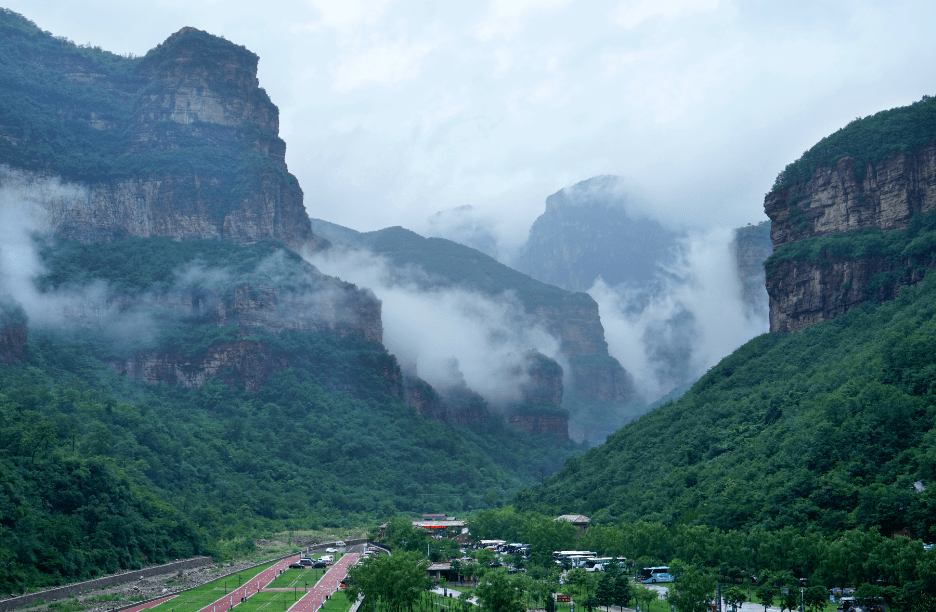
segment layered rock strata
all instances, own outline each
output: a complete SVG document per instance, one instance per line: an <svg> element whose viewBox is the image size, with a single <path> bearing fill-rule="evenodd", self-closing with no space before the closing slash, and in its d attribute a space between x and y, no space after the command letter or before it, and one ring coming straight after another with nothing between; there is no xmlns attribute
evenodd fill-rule
<svg viewBox="0 0 936 612"><path fill-rule="evenodd" d="M936 143L931 143L912 152L898 152L883 162L857 167L852 157L841 158L831 167L818 168L809 180L776 190L766 196L764 206L771 221L771 238L775 249L796 241L874 227L885 232L906 229L913 216L936 209ZM770 331L775 332L795 331L829 319L870 298L880 300L892 298L901 285L919 282L921 275L900 262L888 261L881 257L869 256L858 258L824 256L814 261L800 260L781 261L767 271L766 285L770 300Z"/></svg>
<svg viewBox="0 0 936 612"><path fill-rule="evenodd" d="M19 189L32 195L24 201L38 228L85 243L114 241L130 237L166 236L178 240L210 237L247 244L272 237L294 248L320 249L327 243L313 234L298 183L285 166L285 143L279 136L278 110L256 80L258 57L244 48L193 28L183 28L140 60L121 59L126 69L106 74L95 64L68 49L20 59L27 68L50 79L65 78L82 98L72 105L45 101L51 107L42 109L63 118L62 137L74 138L73 148L84 148L98 156L93 163L80 155L73 159L31 160L25 148L48 146L56 152L57 143L31 142L15 137L16 126L10 126L6 140L13 147L0 147L0 187ZM112 144L102 152L101 142Z"/></svg>

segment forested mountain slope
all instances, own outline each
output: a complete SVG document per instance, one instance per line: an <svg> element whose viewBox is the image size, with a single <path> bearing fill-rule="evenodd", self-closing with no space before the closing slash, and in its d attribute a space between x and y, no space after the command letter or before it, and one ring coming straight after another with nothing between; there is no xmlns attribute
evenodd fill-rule
<svg viewBox="0 0 936 612"><path fill-rule="evenodd" d="M67 316L30 320L12 300L4 298L0 323L0 475L0 592L12 592L203 552L222 557L269 530L352 524L402 511L447 508L451 513L491 505L556 469L578 446L566 440L523 434L494 414L470 427L428 419L404 402L401 368L379 342L356 331L316 326L316 284L325 278L281 244L268 241L247 247L207 240L178 242L162 238L136 238L100 246L56 239L37 239L43 272L35 278L36 299ZM180 379L139 382L117 374L131 356L172 354ZM247 344L263 363L232 361L204 380L187 381L186 372L203 370L199 360Z"/></svg>
<svg viewBox="0 0 936 612"><path fill-rule="evenodd" d="M928 275L918 287L903 287L894 301L878 305L868 303L829 321L792 334L769 334L753 339L709 371L678 402L666 404L610 436L607 443L567 462L563 469L533 494L539 504L585 513L598 520L647 518L669 524L706 524L724 529L812 527L830 535L847 528L877 525L887 534L903 530L916 538L933 538L936 518L936 276Z"/></svg>

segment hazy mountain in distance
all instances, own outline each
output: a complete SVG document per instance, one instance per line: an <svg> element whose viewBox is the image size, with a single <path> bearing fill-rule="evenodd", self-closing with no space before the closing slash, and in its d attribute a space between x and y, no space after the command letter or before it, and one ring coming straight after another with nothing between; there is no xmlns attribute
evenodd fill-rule
<svg viewBox="0 0 936 612"><path fill-rule="evenodd" d="M502 255L498 240L489 221L476 215L474 207L470 205L466 205L438 211L430 218L428 232L430 236L448 239L477 250L502 262Z"/></svg>
<svg viewBox="0 0 936 612"><path fill-rule="evenodd" d="M545 212L532 224L527 242L521 249L515 267L537 279L573 291L588 291L599 277L612 286L626 283L634 286L647 287L657 282L660 266L674 260L676 243L682 234L665 228L657 221L638 217L627 210L628 197L621 177L605 175L591 178L559 191L547 198Z"/></svg>
<svg viewBox="0 0 936 612"><path fill-rule="evenodd" d="M533 224L515 266L541 281L576 291L586 291L598 301L610 351L634 377L639 396L648 403L697 378L711 365L748 339L767 330L768 306L762 262L772 253L768 221L740 228L675 231L631 211L635 207L620 176L597 176L558 191L546 199L545 211Z"/></svg>

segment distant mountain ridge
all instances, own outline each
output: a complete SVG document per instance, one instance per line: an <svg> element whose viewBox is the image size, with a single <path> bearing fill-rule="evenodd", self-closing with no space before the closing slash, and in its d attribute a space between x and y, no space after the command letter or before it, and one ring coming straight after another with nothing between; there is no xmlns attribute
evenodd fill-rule
<svg viewBox="0 0 936 612"><path fill-rule="evenodd" d="M627 209L628 198L623 180L615 176L598 176L577 183L547 197L545 211L534 222L517 261L517 268L535 278L571 291L588 291L599 277L612 286L627 283L636 286L645 286L653 282L662 265L675 258L674 247L681 234L664 228L658 221L632 217Z"/></svg>
<svg viewBox="0 0 936 612"><path fill-rule="evenodd" d="M508 291L517 296L529 315L542 322L549 331L560 339L562 353L569 360L571 385L565 389L566 405L570 399L573 406L619 405L629 402L633 397L633 380L617 360L609 355L597 306L593 299L585 293L573 293L539 281L519 272L472 248L441 238L426 238L398 226L365 234L313 218L313 230L336 244L343 243L359 247L386 258L399 270L416 265L427 274L419 281L427 288L439 286L464 287L493 297ZM571 432L577 437L591 437L596 433L575 429L579 414L574 408L570 415ZM607 426L617 426L614 418L609 412Z"/></svg>

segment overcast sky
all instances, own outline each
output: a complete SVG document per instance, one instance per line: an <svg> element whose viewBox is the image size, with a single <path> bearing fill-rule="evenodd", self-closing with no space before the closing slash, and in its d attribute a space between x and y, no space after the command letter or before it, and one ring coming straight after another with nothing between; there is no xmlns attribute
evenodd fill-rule
<svg viewBox="0 0 936 612"><path fill-rule="evenodd" d="M910 103L936 91L936 52L933 47L936 3L929 1L549 0L248 0L0 0L53 34L121 53L143 54L183 26L194 26L245 46L260 56L259 79L279 108L289 167L302 183L310 215L364 231L399 224L424 233L434 212L471 204L479 216L494 219L502 241L520 243L550 193L591 176L614 173L627 179L645 213L676 226L742 225L764 219L761 204L777 173L816 141L856 117Z"/></svg>

